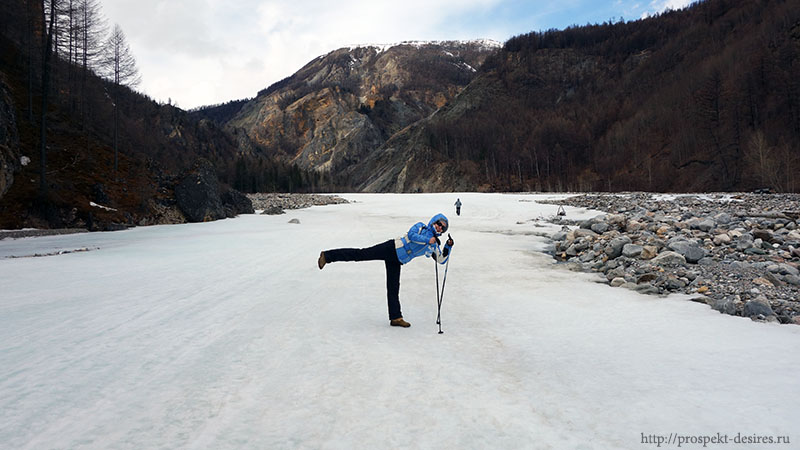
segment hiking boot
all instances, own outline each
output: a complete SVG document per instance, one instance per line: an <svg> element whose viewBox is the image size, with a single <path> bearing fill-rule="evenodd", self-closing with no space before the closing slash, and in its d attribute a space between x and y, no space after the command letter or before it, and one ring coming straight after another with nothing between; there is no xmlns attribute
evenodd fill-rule
<svg viewBox="0 0 800 450"><path fill-rule="evenodd" d="M326 261L324 252L325 251L321 252L318 261L318 266L320 270L326 265L327 261Z"/></svg>
<svg viewBox="0 0 800 450"><path fill-rule="evenodd" d="M407 322L406 322L402 317L390 320L390 325L393 326L405 327L406 328L411 326L411 324Z"/></svg>

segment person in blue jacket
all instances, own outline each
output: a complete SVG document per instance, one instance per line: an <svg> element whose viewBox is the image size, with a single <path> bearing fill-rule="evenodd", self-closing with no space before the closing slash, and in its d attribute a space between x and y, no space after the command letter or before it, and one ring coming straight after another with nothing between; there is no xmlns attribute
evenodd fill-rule
<svg viewBox="0 0 800 450"><path fill-rule="evenodd" d="M401 266L420 256L431 257L440 264L445 264L449 257L450 250L454 244L453 239L448 239L442 250L438 237L448 230L448 219L442 214L437 214L426 224L419 222L413 225L405 235L367 248L343 248L321 251L318 261L318 266L320 270L328 263L343 261L367 261L380 260L385 261L387 298L390 326L411 327L403 318L399 298L399 283Z"/></svg>

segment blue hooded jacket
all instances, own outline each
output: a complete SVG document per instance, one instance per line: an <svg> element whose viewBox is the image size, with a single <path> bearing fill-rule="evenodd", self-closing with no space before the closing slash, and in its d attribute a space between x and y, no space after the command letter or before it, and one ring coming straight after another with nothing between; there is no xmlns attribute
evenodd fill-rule
<svg viewBox="0 0 800 450"><path fill-rule="evenodd" d="M445 264L448 260L451 246L445 245L442 250L438 243L429 244L431 237L437 237L441 234L437 233L433 225L439 219L449 225L449 220L442 214L437 214L431 218L427 225L420 222L413 225L405 235L395 239L395 246L398 259L401 264L406 264L414 258L418 256L423 256L430 257L435 254L435 260L441 264Z"/></svg>

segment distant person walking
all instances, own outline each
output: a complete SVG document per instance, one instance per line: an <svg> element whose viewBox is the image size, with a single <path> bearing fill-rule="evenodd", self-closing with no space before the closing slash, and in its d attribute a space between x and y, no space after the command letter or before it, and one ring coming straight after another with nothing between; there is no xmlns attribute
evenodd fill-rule
<svg viewBox="0 0 800 450"><path fill-rule="evenodd" d="M462 204L459 198L458 197L456 203L455 201L456 212L459 217Z"/></svg>
<svg viewBox="0 0 800 450"><path fill-rule="evenodd" d="M388 312L391 326L410 327L410 324L403 319L399 298L399 284L401 265L406 263L419 256L433 257L437 263L446 264L450 250L455 243L449 238L442 250L438 237L448 229L448 219L442 214L436 214L426 225L421 222L414 224L405 235L395 239L391 239L368 248L343 248L321 251L318 261L318 266L320 270L328 263L343 261L367 261L380 260L384 261L386 269L386 281Z"/></svg>

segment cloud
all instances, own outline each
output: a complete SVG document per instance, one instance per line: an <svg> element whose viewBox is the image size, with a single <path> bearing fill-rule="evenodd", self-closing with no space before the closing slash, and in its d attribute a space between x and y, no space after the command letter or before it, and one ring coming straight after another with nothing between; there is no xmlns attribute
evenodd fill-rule
<svg viewBox="0 0 800 450"><path fill-rule="evenodd" d="M577 23L602 22L612 17L639 17L648 6L635 5L637 14L629 14L631 2L619 0L598 1L580 0L562 0L558 3L530 0L405 0L399 3L369 0L341 0L337 2L313 0L107 0L103 6L111 22L121 24L139 66L143 81L139 88L155 99L166 102L170 98L184 109L254 96L260 90L294 73L312 59L344 46L373 43L381 44L412 40L434 40L487 38L503 41L514 35ZM688 4L690 0L656 0L649 3L650 12L659 12L668 7L677 8Z"/></svg>

